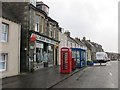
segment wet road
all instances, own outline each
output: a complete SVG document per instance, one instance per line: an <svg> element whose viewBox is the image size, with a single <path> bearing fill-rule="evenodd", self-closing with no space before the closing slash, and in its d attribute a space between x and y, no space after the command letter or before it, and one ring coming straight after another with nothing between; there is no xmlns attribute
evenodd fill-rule
<svg viewBox="0 0 120 90"><path fill-rule="evenodd" d="M97 66L97 64L94 66L89 67L85 69L81 72L79 72L75 74L71 77L65 80L53 87L54 88L118 88L118 61L111 61L106 64L107 65L103 64L102 66L99 66L99 63Z"/></svg>

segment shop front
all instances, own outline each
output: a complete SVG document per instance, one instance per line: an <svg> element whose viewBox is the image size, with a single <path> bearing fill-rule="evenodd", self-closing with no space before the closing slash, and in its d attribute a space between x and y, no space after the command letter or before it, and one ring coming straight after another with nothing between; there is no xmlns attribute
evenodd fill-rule
<svg viewBox="0 0 120 90"><path fill-rule="evenodd" d="M36 40L35 41L30 43L30 47L34 47L33 48L29 48L33 50L30 50L30 54L34 55L33 56L33 60L31 61L30 59L30 67L29 65L30 69L34 69L34 70L46 67L50 67L55 65L57 60L55 59L58 59L54 56L57 56L58 52L57 53L57 48L54 46L58 45L58 42L54 40L50 39L46 37L35 34L33 34L30 36L35 35L36 36Z"/></svg>

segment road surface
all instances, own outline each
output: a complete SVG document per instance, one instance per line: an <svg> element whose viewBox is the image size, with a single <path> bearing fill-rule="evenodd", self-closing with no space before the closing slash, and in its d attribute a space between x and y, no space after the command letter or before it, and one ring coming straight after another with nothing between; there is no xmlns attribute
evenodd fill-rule
<svg viewBox="0 0 120 90"><path fill-rule="evenodd" d="M118 88L118 61L109 61L111 62L107 62L106 65L104 63L101 67L99 64L97 64L94 66L88 67L81 72L79 72L75 74L69 78L61 82L53 87L54 88Z"/></svg>

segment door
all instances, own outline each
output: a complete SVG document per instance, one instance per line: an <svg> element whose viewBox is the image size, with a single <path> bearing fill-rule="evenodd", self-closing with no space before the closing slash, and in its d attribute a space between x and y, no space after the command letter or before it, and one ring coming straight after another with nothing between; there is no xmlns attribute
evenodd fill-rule
<svg viewBox="0 0 120 90"><path fill-rule="evenodd" d="M55 49L55 65L58 65L57 55L58 53L57 54L57 49Z"/></svg>

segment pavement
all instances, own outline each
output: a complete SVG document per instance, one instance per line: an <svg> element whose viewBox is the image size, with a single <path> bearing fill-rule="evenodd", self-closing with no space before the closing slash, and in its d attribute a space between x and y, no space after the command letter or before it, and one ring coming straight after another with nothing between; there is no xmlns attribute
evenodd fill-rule
<svg viewBox="0 0 120 90"><path fill-rule="evenodd" d="M21 75L11 77L5 78L2 79L2 84L1 82L3 90L5 88L48 88L48 89L53 87L66 79L70 77L76 73L87 67L85 67L81 69L77 69L72 72L73 73L67 74L60 74L60 68L59 66L56 66L52 67L47 67L36 71L32 73L19 74Z"/></svg>

